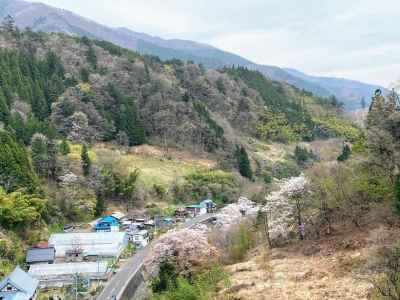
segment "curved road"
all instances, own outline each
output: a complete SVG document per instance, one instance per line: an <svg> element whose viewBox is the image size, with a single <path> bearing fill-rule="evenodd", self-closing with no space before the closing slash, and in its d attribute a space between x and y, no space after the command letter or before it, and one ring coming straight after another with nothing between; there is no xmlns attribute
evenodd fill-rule
<svg viewBox="0 0 400 300"><path fill-rule="evenodd" d="M133 277L142 269L144 260L150 251L151 243L149 245L135 253L136 254L125 262L125 263L113 277L109 280L104 289L97 299L102 300L122 299L122 296L128 285ZM214 217L216 214L205 214L189 220L184 223L180 228L182 229L186 228L190 228L200 223L202 223Z"/></svg>

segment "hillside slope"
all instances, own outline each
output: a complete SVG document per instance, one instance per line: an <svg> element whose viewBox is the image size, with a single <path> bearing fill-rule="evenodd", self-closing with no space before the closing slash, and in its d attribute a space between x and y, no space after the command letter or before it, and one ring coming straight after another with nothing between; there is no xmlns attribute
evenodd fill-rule
<svg viewBox="0 0 400 300"><path fill-rule="evenodd" d="M39 3L32 3L19 0L0 0L0 18L10 15L14 17L18 26L22 28L29 27L36 31L57 32L106 40L126 48L145 54L156 55L163 59L175 59L191 60L200 63L209 68L219 68L234 65L244 66L259 71L273 80L285 82L323 97L334 95L340 100L344 102L347 109L351 110L359 108L361 98L366 98L368 105L369 97L378 86L343 79L329 78L318 79L295 71L264 65L259 65L239 56L208 45L189 41L176 39L168 40L133 31L125 28L111 28L92 21L65 10L58 9Z"/></svg>
<svg viewBox="0 0 400 300"><path fill-rule="evenodd" d="M175 60L163 62L157 58L140 55L106 42L57 34L39 34L29 31L22 33L13 30L9 23L0 36L2 71L0 75L3 81L2 91L6 97L4 122L16 130L19 118L28 119L42 127L50 125L59 134L75 142L117 141L121 144L138 145L147 141L165 147L177 147L198 151L232 153L235 144L241 143L243 136L287 142L348 134L320 121L338 117L338 109L329 100L312 96L288 85L270 81L258 73L242 68L225 69L221 71L207 70L193 63ZM20 139L29 144L33 131L19 134ZM274 126L275 117L279 121Z"/></svg>

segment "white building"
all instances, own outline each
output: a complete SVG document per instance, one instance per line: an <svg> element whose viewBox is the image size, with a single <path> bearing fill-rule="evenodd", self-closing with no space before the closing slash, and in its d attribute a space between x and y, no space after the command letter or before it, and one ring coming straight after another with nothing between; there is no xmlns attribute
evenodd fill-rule
<svg viewBox="0 0 400 300"><path fill-rule="evenodd" d="M146 247L149 242L149 234L147 230L139 230L135 231L135 230L133 231L129 231L128 233L130 241L135 244L136 247L141 248Z"/></svg>
<svg viewBox="0 0 400 300"><path fill-rule="evenodd" d="M107 266L107 262L103 261L97 262L88 262L72 263L50 264L40 264L32 265L28 274L39 281L39 285L41 288L52 287L61 287L73 284L77 278L77 273L78 275L91 280L106 280L110 271Z"/></svg>
<svg viewBox="0 0 400 300"><path fill-rule="evenodd" d="M106 257L119 257L122 252L128 244L129 238L125 232L92 232L88 233L72 233L52 234L49 240L49 244L55 247L56 251L56 258L65 258L67 253L74 252L82 253L83 257L91 256Z"/></svg>

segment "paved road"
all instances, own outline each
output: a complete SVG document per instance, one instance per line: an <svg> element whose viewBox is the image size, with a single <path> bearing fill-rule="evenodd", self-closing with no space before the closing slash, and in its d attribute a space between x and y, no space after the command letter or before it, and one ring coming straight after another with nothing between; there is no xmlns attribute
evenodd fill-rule
<svg viewBox="0 0 400 300"><path fill-rule="evenodd" d="M121 299L123 294L129 283L132 277L136 275L137 272L141 270L145 258L150 251L151 244L135 253L135 255L126 261L122 267L119 270L111 279L106 285L104 289L97 299L100 300L112 300L115 295L117 300ZM214 217L214 214L206 214L189 220L184 223L180 228L190 228L209 219Z"/></svg>

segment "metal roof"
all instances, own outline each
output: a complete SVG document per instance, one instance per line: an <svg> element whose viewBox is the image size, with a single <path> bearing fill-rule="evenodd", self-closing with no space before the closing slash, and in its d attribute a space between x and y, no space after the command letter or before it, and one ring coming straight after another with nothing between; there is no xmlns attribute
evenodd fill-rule
<svg viewBox="0 0 400 300"><path fill-rule="evenodd" d="M121 213L123 212L118 211L114 212L110 215L118 219L119 220L120 220L125 217L125 214Z"/></svg>
<svg viewBox="0 0 400 300"><path fill-rule="evenodd" d="M94 232L90 233L74 233L52 234L48 242L56 248L56 257L64 257L66 252L66 251L81 248L85 255L91 254L89 255L110 256L119 256L128 243L128 237L126 232Z"/></svg>
<svg viewBox="0 0 400 300"><path fill-rule="evenodd" d="M0 284L0 290L9 284L16 288L19 291L11 292L0 292L0 296L7 300L11 299L16 300L16 299L21 300L27 300L31 298L35 293L39 283L37 279L31 277L18 266L17 266L12 273L5 278Z"/></svg>
<svg viewBox="0 0 400 300"><path fill-rule="evenodd" d="M47 248L32 248L27 251L26 261L27 263L44 262L53 262L55 258L55 249L54 247L51 247Z"/></svg>
<svg viewBox="0 0 400 300"><path fill-rule="evenodd" d="M119 220L115 217L111 215L107 216L102 217L100 221L99 222L99 223L104 222L108 223L117 224L119 223Z"/></svg>
<svg viewBox="0 0 400 300"><path fill-rule="evenodd" d="M99 262L89 262L71 263L49 264L40 264L32 265L29 270L29 275L36 278L41 279L47 277L70 275L80 274L83 275L99 275L108 273L107 262L105 261L101 261Z"/></svg>

